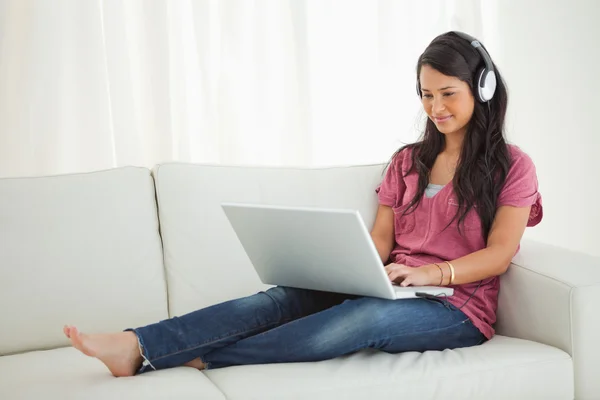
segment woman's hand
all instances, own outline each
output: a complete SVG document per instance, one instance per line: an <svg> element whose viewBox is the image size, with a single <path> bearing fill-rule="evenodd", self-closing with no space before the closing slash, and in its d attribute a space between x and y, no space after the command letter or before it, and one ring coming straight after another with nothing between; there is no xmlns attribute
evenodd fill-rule
<svg viewBox="0 0 600 400"><path fill-rule="evenodd" d="M403 287L410 286L436 286L440 285L441 274L438 268L434 265L426 265L418 267L411 267L401 264L391 263L384 267L391 281L398 284Z"/></svg>

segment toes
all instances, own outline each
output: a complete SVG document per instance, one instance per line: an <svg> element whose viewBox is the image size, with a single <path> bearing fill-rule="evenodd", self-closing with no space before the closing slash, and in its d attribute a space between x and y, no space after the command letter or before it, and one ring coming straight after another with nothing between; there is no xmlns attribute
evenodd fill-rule
<svg viewBox="0 0 600 400"><path fill-rule="evenodd" d="M71 340L74 346L79 347L81 346L82 342L80 334L76 327L70 327L69 333L69 337Z"/></svg>
<svg viewBox="0 0 600 400"><path fill-rule="evenodd" d="M63 331L66 337L69 338L70 338L70 327L66 325L63 327Z"/></svg>

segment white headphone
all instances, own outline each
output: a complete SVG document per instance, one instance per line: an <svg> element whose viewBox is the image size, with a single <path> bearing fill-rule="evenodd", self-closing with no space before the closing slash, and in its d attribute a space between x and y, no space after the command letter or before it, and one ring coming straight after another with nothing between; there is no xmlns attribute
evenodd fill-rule
<svg viewBox="0 0 600 400"><path fill-rule="evenodd" d="M479 69L475 75L476 95L477 99L481 102L487 102L492 99L496 89L497 82L493 64L491 58L481 43L473 37L465 33L457 31L452 31L458 36L468 41L480 54L483 59L485 66ZM421 95L420 85L417 80L417 91L420 97Z"/></svg>

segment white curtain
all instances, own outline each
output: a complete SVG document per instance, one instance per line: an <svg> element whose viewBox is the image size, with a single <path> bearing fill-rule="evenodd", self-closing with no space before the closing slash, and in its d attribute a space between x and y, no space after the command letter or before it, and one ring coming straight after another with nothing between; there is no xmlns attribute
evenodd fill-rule
<svg viewBox="0 0 600 400"><path fill-rule="evenodd" d="M167 161L253 165L285 165L308 166L372 163L386 161L397 147L418 137L416 128L422 118L415 90L415 65L419 54L436 35L451 29L461 29L476 35L483 35L481 1L471 0L103 0L0 0L0 176L28 176L90 171L126 165L152 166Z"/></svg>

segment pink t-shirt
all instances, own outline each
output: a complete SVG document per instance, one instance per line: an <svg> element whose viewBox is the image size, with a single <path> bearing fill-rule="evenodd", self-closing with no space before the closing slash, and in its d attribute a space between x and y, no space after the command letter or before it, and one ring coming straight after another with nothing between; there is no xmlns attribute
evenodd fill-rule
<svg viewBox="0 0 600 400"><path fill-rule="evenodd" d="M418 187L418 175L415 171L405 176L411 165L411 150L406 149L393 158L381 185L376 189L380 204L392 207L395 215L395 244L390 257L390 261L413 267L456 259L485 248L485 243L481 228L481 221L475 209L469 212L459 233L456 220L444 230L457 211L457 202L451 183L444 186L437 194L430 198L424 196L414 212L402 216L402 211L414 196ZM509 205L517 207L532 206L527 226L535 226L541 221L543 214L542 203L534 164L527 154L514 145L509 145L512 162L503 188L497 202L497 206ZM499 286L499 277L492 277L483 281L477 290L479 282L453 286L455 295L448 297L448 301L466 314L477 328L489 339L494 335ZM463 306L463 305L475 290L473 297Z"/></svg>

